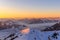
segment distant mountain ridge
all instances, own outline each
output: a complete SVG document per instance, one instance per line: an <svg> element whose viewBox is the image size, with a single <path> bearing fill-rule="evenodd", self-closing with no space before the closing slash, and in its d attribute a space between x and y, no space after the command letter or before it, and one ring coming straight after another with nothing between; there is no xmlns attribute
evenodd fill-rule
<svg viewBox="0 0 60 40"><path fill-rule="evenodd" d="M27 19L19 20L24 22L30 24L32 24L43 23L50 23L55 22L59 22L60 19L49 19L45 18L42 18L38 19Z"/></svg>
<svg viewBox="0 0 60 40"><path fill-rule="evenodd" d="M44 31L51 31L60 30L60 23L56 23L56 24L43 30Z"/></svg>
<svg viewBox="0 0 60 40"><path fill-rule="evenodd" d="M6 28L7 29L7 28L12 28L12 27L19 27L19 26L24 25L25 26L25 24L40 24L40 23L53 23L53 22L59 22L60 21L60 19L47 19L47 18L38 18L38 19L34 18L33 19L0 19L0 31L1 29L5 29ZM24 23L24 24L23 24ZM20 24L21 24L21 25Z"/></svg>

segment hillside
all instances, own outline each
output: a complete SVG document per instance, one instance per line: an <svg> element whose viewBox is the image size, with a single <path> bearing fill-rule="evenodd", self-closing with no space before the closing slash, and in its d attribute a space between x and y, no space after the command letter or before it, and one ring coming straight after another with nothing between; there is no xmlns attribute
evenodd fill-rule
<svg viewBox="0 0 60 40"><path fill-rule="evenodd" d="M54 26L48 27L45 29L43 30L46 31L51 31L60 30L60 23L55 23L57 24L52 25Z"/></svg>

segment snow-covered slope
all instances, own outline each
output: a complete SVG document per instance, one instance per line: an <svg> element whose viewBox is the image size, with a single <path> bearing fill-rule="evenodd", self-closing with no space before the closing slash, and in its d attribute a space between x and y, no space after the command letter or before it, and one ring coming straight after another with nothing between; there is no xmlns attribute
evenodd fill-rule
<svg viewBox="0 0 60 40"><path fill-rule="evenodd" d="M20 31L16 31L12 29L2 30L2 31L0 31L0 40L60 40L60 31L46 31L46 32L41 32L41 31L35 29L30 29L30 31L27 34L23 34ZM54 35L54 33L58 33L56 36L52 37ZM57 37L57 38L54 38L54 37ZM16 29L16 30L18 30ZM8 30L8 31L7 30ZM13 31L12 31L13 30Z"/></svg>
<svg viewBox="0 0 60 40"><path fill-rule="evenodd" d="M11 32L12 29L10 31L8 28L7 30L0 31L0 38L1 40L5 40L6 39L6 40L11 40L12 38L14 38L14 40L40 40L40 36L39 35L40 35L40 32L37 30L30 29L30 31L27 34L23 34L21 32L18 31L17 32L13 32L13 31ZM12 35L12 36L9 37L9 35ZM9 30L8 32L7 30ZM14 38L15 36L16 38ZM14 35L14 34L16 34ZM15 31L15 30L14 30ZM13 35L12 34L13 34Z"/></svg>

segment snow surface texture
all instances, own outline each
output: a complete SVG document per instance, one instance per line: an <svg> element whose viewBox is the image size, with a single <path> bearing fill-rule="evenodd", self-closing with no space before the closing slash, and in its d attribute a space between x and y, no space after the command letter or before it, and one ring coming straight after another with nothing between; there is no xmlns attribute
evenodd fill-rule
<svg viewBox="0 0 60 40"><path fill-rule="evenodd" d="M43 32L42 32L38 30L34 29L30 29L30 30L31 31L26 34L22 34L22 33L18 31L14 31L18 29L12 30L14 29L7 29L5 30L0 31L0 40L60 40L60 35L60 31L51 31L47 32L49 31ZM56 35L57 39L51 36L55 33L55 32L59 34L59 35Z"/></svg>

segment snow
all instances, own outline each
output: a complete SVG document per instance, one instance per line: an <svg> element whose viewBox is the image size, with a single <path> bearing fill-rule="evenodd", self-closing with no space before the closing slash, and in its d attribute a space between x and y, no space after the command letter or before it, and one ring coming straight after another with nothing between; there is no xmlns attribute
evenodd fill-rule
<svg viewBox="0 0 60 40"><path fill-rule="evenodd" d="M28 26L28 29L24 29L22 26L20 28L14 28L14 27L8 29L0 30L0 40L4 40L6 38L6 40L11 40L14 39L14 40L48 40L48 37L50 36L50 39L52 39L52 40L59 40L60 39L60 31L46 31L46 32L43 31L43 32L41 30L47 27L51 27L52 25L56 24L56 22L53 23L27 24L27 23L23 23L23 22L16 21L16 22L14 21L14 23L19 25L27 25ZM58 39L55 39L51 37L53 35L53 33L55 33L55 32L59 33ZM9 35L12 35L11 37L8 37ZM22 30L18 30L22 28ZM4 21L4 20L3 21ZM13 23L12 23L13 24ZM39 29L39 30L38 30ZM13 34L13 35L12 34Z"/></svg>
<svg viewBox="0 0 60 40"><path fill-rule="evenodd" d="M60 31L47 31L49 32L45 31L47 32L42 32L43 36L43 40L48 40L49 35L51 39L52 40L59 40L60 39ZM55 39L50 36L54 35L52 34L56 32L59 33L59 35L58 37L57 35L58 39Z"/></svg>
<svg viewBox="0 0 60 40"><path fill-rule="evenodd" d="M18 37L15 38L14 40L48 40L49 35L51 40L52 39L52 40L60 40L60 31L46 31L46 32L42 32L43 31L37 30L37 29L30 29L30 32L27 33L27 34L22 34L21 32L17 31L17 32L13 32L13 31L12 32L10 30L12 30L12 29L2 30L2 31L0 31L0 38L1 40L4 40L4 38L8 37L11 34L15 33L15 35L13 37L18 36ZM55 39L51 37L53 35L53 33L55 33L56 32L59 33L58 39ZM5 40L10 40L12 37L10 37ZM7 31L7 30L9 30Z"/></svg>

